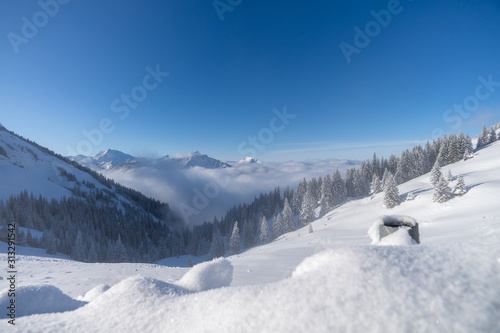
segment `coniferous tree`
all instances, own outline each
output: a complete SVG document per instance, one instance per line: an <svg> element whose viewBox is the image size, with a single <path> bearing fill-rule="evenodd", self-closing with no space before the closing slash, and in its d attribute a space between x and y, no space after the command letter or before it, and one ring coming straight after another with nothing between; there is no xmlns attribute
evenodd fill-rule
<svg viewBox="0 0 500 333"><path fill-rule="evenodd" d="M449 171L448 169L447 175L447 177L446 175L448 181L451 182L453 180L453 176L450 169Z"/></svg>
<svg viewBox="0 0 500 333"><path fill-rule="evenodd" d="M333 187L330 175L325 175L323 182L322 180L321 195L321 210L320 215L322 216L324 215L331 210L334 206Z"/></svg>
<svg viewBox="0 0 500 333"><path fill-rule="evenodd" d="M387 208L392 208L400 204L400 200L399 193L397 186L392 175L387 176L386 186L384 192L383 205Z"/></svg>
<svg viewBox="0 0 500 333"><path fill-rule="evenodd" d="M53 255L57 254L56 241L56 240L52 232L48 231L49 232L45 232L44 235L47 234L47 244L46 253L49 254Z"/></svg>
<svg viewBox="0 0 500 333"><path fill-rule="evenodd" d="M259 240L261 244L265 244L270 242L271 240L271 236L269 230L268 224L266 218L263 216L262 216L260 225L259 230Z"/></svg>
<svg viewBox="0 0 500 333"><path fill-rule="evenodd" d="M435 202L442 203L448 201L451 197L451 190L449 186L449 183L444 176L441 176L439 181L434 187L433 201Z"/></svg>
<svg viewBox="0 0 500 333"><path fill-rule="evenodd" d="M315 205L314 200L312 194L308 191L304 197L304 198L299 216L299 225L304 226L305 226L310 222L312 222L315 218L315 212L314 214Z"/></svg>
<svg viewBox="0 0 500 333"><path fill-rule="evenodd" d="M36 245L30 229L29 228L27 234L26 238L26 242L28 246L36 247Z"/></svg>
<svg viewBox="0 0 500 333"><path fill-rule="evenodd" d="M466 146L465 151L463 157L463 159L464 161L469 159L473 157L474 156L473 153L472 149L469 148L469 146Z"/></svg>
<svg viewBox="0 0 500 333"><path fill-rule="evenodd" d="M489 142L489 132L487 129L485 124L483 124L483 127L481 132L479 136L478 135L477 148L480 148L488 144Z"/></svg>
<svg viewBox="0 0 500 333"><path fill-rule="evenodd" d="M313 233L313 230L312 223L309 223L309 227L308 232L309 234Z"/></svg>
<svg viewBox="0 0 500 333"><path fill-rule="evenodd" d="M316 207L320 199L320 189L318 186L318 182L316 178L314 176L309 182L307 185L307 187L306 194L308 191L314 203L315 208Z"/></svg>
<svg viewBox="0 0 500 333"><path fill-rule="evenodd" d="M437 159L431 171L430 176L430 181L433 186L437 186L435 185L439 182L442 175L440 168L439 162Z"/></svg>
<svg viewBox="0 0 500 333"><path fill-rule="evenodd" d="M458 177L457 183L454 192L454 194L458 196L462 196L463 195L467 192L464 179L462 175L460 174Z"/></svg>
<svg viewBox="0 0 500 333"><path fill-rule="evenodd" d="M233 230L230 238L229 245L230 254L232 255L239 254L240 250L240 240L238 224L237 220L234 224Z"/></svg>
<svg viewBox="0 0 500 333"><path fill-rule="evenodd" d="M372 180L371 187L371 191L372 195L382 192L383 188L382 189L382 184L377 174L374 174Z"/></svg>
<svg viewBox="0 0 500 333"><path fill-rule="evenodd" d="M213 230L211 247L210 248L210 255L212 259L213 259L224 256L225 250L224 242L221 235L218 227L214 226Z"/></svg>
<svg viewBox="0 0 500 333"><path fill-rule="evenodd" d="M332 177L333 199L333 204L336 205L340 204L346 200L346 190L345 183L341 176L337 168Z"/></svg>
<svg viewBox="0 0 500 333"><path fill-rule="evenodd" d="M301 211L300 210L302 203L303 198L307 190L307 183L304 177L303 181L299 182L298 186L296 190L293 195L292 206L293 211L296 215L297 214Z"/></svg>
<svg viewBox="0 0 500 333"><path fill-rule="evenodd" d="M289 203L286 199L285 202L283 212L283 218L282 220L284 233L290 232L295 230L295 223L294 219L293 212Z"/></svg>
<svg viewBox="0 0 500 333"><path fill-rule="evenodd" d="M85 245L84 243L82 234L80 230L79 230L77 234L75 242L73 248L72 258L75 260L79 261L83 261L85 256Z"/></svg>
<svg viewBox="0 0 500 333"><path fill-rule="evenodd" d="M283 218L282 218L281 214L278 214L274 216L273 221L273 238L276 238L282 235L287 232L285 227Z"/></svg>
<svg viewBox="0 0 500 333"><path fill-rule="evenodd" d="M121 236L120 233L114 247L115 253L115 262L121 263L126 261L128 256L127 257L127 252L125 247L121 239Z"/></svg>

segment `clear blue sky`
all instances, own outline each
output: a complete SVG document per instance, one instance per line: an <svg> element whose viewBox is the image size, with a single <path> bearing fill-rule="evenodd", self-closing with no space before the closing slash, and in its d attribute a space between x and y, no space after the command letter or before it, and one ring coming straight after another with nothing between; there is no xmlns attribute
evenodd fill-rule
<svg viewBox="0 0 500 333"><path fill-rule="evenodd" d="M484 87L478 77L500 83L500 4L498 0L471 1L378 1L306 1L220 0L218 13L212 0L142 1L72 1L54 6L55 0L44 0L47 15L38 1L0 1L0 124L63 155L71 154L69 150L96 153L110 147L138 156L157 156L198 150L216 158L234 160L254 152L258 159L273 161L336 158L366 159L375 151L385 156L433 137L435 130L478 133L483 123L490 125L500 121L500 84ZM340 45L355 47L356 28L371 35L369 43L358 36L358 50L346 57ZM273 107L282 112L285 105L288 114L298 115L283 125L273 112ZM472 103L468 111L447 110L465 101ZM93 131L95 143L88 142L82 130ZM157 70L161 72L157 82L149 73ZM96 134L102 119L105 133ZM120 98L133 93L128 103ZM380 13L378 24L371 12Z"/></svg>

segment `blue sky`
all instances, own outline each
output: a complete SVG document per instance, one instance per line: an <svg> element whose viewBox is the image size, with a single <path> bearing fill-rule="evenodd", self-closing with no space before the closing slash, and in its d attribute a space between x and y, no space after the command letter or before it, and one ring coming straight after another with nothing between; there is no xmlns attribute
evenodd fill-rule
<svg viewBox="0 0 500 333"><path fill-rule="evenodd" d="M99 1L54 0L30 1L0 1L0 55L0 122L6 127L63 155L78 152L93 155L110 147L138 156L159 156L198 150L215 158L235 160L251 154L262 160L275 161L336 158L369 159L374 151L387 157L442 133L463 131L477 134L484 122L489 126L500 120L500 4L497 0L473 1L263 1L259 0ZM349 45L350 55L342 51L341 45ZM468 102L468 110L453 107Z"/></svg>

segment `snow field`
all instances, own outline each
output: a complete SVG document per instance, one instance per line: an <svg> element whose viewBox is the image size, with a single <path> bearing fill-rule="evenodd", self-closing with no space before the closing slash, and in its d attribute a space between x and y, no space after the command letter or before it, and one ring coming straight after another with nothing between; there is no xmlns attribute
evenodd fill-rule
<svg viewBox="0 0 500 333"><path fill-rule="evenodd" d="M404 202L390 210L382 207L383 194L351 201L337 207L322 218L312 222L314 233L308 234L307 227L285 234L267 245L253 248L238 255L199 265L190 270L156 265L128 264L85 264L57 258L40 258L29 252L19 258L19 287L45 284L57 286L66 295L88 301L87 305L62 313L48 313L21 317L16 322L16 329L21 332L106 332L111 331L202 332L500 332L500 206L497 199L500 186L500 142L477 151L473 159L447 166L441 170L444 174L450 169L454 177L463 174L468 191L465 195L441 204L432 201L433 191L427 174L397 187L402 197L413 191L415 200ZM421 245L405 246L404 234L398 232L391 235L394 239L383 240L392 246L372 246L367 232L370 226L382 215L403 215L413 217L419 224ZM0 330L7 326L6 320L0 320ZM1 253L0 260L5 263L6 253ZM6 284L5 279L0 281L1 290ZM106 292L103 284L113 286ZM57 289L47 289L55 295Z"/></svg>

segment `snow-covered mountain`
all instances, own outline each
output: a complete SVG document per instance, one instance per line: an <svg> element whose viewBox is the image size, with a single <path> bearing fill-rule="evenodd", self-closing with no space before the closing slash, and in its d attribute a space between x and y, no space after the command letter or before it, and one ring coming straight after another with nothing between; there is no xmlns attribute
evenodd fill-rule
<svg viewBox="0 0 500 333"><path fill-rule="evenodd" d="M129 169L134 168L150 167L166 169L179 168L186 168L199 167L209 169L228 168L232 165L210 157L197 151L187 154L178 154L174 156L167 155L158 159L150 158L138 158L117 150L109 149L99 153L93 157L80 155L69 158L82 165L97 171L108 170L115 168L121 169L125 168Z"/></svg>
<svg viewBox="0 0 500 333"><path fill-rule="evenodd" d="M478 150L473 158L445 166L442 171L453 175L451 186L455 185L460 174L464 177L467 193L443 203L433 202L433 190L428 173L397 186L403 202L392 209L383 208L383 193L348 201L334 208L323 217L312 222L312 233L305 227L283 235L268 244L252 248L242 253L188 268L187 263L207 259L187 256L167 258L155 265L133 264L90 264L75 262L63 256L48 256L36 249L19 247L17 259L23 270L23 279L16 293L20 306L16 325L22 323L22 330L35 332L58 331L94 331L223 332L499 332L500 266L500 206L497 199L500 186L500 141ZM403 215L413 217L419 224L421 245L405 245L394 241L391 246L372 245L367 230L382 215ZM7 308L9 281L5 278L0 281L0 306ZM0 256L0 260L6 262L7 256L5 250ZM0 325L8 325L8 318L0 321Z"/></svg>
<svg viewBox="0 0 500 333"><path fill-rule="evenodd" d="M178 215L183 217L186 223L199 223L212 220L214 216L221 216L234 205L250 201L261 193L266 193L278 186L284 186L297 183L304 178L320 177L339 169L343 174L346 169L354 167L360 164L356 161L332 159L319 161L283 162L263 162L251 157L246 157L237 162L225 162L212 158L197 151L189 154L178 154L155 159L151 158L139 158L114 150L108 150L93 157L76 156L71 159L108 177L123 185L134 189L148 196L170 204L173 210L177 208ZM194 214L186 214L186 209Z"/></svg>
<svg viewBox="0 0 500 333"><path fill-rule="evenodd" d="M156 220L161 217L149 213L152 206L164 208L168 211L168 205L155 202L134 190L121 186L93 171L52 152L48 149L26 139L0 126L0 199L6 200L13 196L17 196L24 192L31 194L36 198L41 197L48 200L55 199L59 201L63 198L77 198L83 200L104 200L103 204L122 211L124 206L136 208ZM98 165L110 165L114 163L110 156L118 157L124 160L126 155L118 152L108 151L95 160Z"/></svg>
<svg viewBox="0 0 500 333"><path fill-rule="evenodd" d="M262 162L255 158L251 157L246 157L242 159L237 162L238 163L262 163Z"/></svg>
<svg viewBox="0 0 500 333"><path fill-rule="evenodd" d="M95 170L103 169L107 170L126 163L133 163L137 161L137 158L119 151L117 150L107 149L109 150L99 152L98 154L93 157L90 157L82 155L78 155L70 159L77 162L80 164Z"/></svg>

